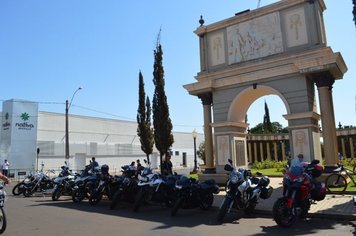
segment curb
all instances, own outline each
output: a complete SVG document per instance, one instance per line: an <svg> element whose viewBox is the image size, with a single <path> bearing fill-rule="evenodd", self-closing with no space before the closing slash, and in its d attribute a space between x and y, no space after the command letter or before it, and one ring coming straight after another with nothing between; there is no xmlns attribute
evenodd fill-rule
<svg viewBox="0 0 356 236"><path fill-rule="evenodd" d="M307 218L311 218L328 219L339 220L348 221L352 221L356 220L356 215L340 215L324 213L308 213L307 216ZM272 212L267 210L256 209L254 212L262 215L267 215L272 216Z"/></svg>

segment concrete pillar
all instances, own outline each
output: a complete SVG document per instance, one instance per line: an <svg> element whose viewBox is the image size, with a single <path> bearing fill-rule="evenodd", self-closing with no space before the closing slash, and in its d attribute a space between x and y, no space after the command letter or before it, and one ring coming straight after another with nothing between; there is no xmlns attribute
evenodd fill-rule
<svg viewBox="0 0 356 236"><path fill-rule="evenodd" d="M257 163L258 159L258 155L257 146L257 142L255 142L253 143L254 151L254 159Z"/></svg>
<svg viewBox="0 0 356 236"><path fill-rule="evenodd" d="M344 156L346 158L347 157L346 153L347 155L345 145L345 141L343 137L341 137L341 146L343 158Z"/></svg>
<svg viewBox="0 0 356 236"><path fill-rule="evenodd" d="M264 155L263 147L263 143L261 140L260 145L260 157L261 161L264 161L265 160Z"/></svg>
<svg viewBox="0 0 356 236"><path fill-rule="evenodd" d="M204 122L204 127L205 147L206 163L206 167L205 172L208 173L213 173L215 172L215 168L213 150L213 140L211 123L212 123L211 107L212 103L212 95L209 93L201 96L198 96L201 98L203 106Z"/></svg>
<svg viewBox="0 0 356 236"><path fill-rule="evenodd" d="M354 158L355 157L354 150L353 141L352 137L349 138L350 152L350 158Z"/></svg>
<svg viewBox="0 0 356 236"><path fill-rule="evenodd" d="M267 151L267 160L269 160L270 162L271 158L270 143L271 142L267 141L266 144L267 149L266 147Z"/></svg>
<svg viewBox="0 0 356 236"><path fill-rule="evenodd" d="M325 166L335 166L338 162L338 153L336 131L333 103L332 96L332 85L334 82L334 80L329 73L321 73L316 76L315 81L318 88L319 94L319 98L321 118L323 136L325 161Z"/></svg>
<svg viewBox="0 0 356 236"><path fill-rule="evenodd" d="M282 152L282 160L286 160L285 151L285 143L283 140L281 144L282 148L281 146Z"/></svg>
<svg viewBox="0 0 356 236"><path fill-rule="evenodd" d="M248 146L248 153L249 153L248 157L248 161L252 163L254 163L252 149L251 141L250 143L249 141Z"/></svg>
<svg viewBox="0 0 356 236"><path fill-rule="evenodd" d="M273 142L274 154L274 161L278 161L277 145L277 142Z"/></svg>

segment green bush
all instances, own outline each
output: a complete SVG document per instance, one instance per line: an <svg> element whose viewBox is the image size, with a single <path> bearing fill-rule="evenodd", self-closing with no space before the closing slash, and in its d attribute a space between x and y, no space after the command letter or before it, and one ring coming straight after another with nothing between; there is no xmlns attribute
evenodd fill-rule
<svg viewBox="0 0 356 236"><path fill-rule="evenodd" d="M252 168L255 169L259 170L266 169L275 168L281 170L279 169L284 169L287 163L287 161L276 161L267 160L260 162L256 162L252 164Z"/></svg>

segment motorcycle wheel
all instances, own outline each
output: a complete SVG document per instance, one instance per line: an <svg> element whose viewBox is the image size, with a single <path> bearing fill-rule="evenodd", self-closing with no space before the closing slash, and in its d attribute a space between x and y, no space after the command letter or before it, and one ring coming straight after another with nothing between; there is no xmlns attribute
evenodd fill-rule
<svg viewBox="0 0 356 236"><path fill-rule="evenodd" d="M32 196L33 193L32 188L24 188L23 193L24 197L28 197Z"/></svg>
<svg viewBox="0 0 356 236"><path fill-rule="evenodd" d="M62 187L57 186L57 188L53 191L52 195L52 199L53 201L57 201L60 197L62 194Z"/></svg>
<svg viewBox="0 0 356 236"><path fill-rule="evenodd" d="M92 205L96 205L100 202L102 198L102 194L97 192L94 192L90 195L89 200L89 204Z"/></svg>
<svg viewBox="0 0 356 236"><path fill-rule="evenodd" d="M221 206L219 210L217 218L218 222L222 222L231 204L232 200L232 199L225 197Z"/></svg>
<svg viewBox="0 0 356 236"><path fill-rule="evenodd" d="M17 196L23 193L24 189L24 184L25 183L21 182L17 184L13 187L12 192L12 194L15 196Z"/></svg>
<svg viewBox="0 0 356 236"><path fill-rule="evenodd" d="M244 210L245 214L252 214L256 206L256 205L257 204L253 203L250 202L247 208Z"/></svg>
<svg viewBox="0 0 356 236"><path fill-rule="evenodd" d="M5 212L3 208L4 207L1 207L0 214L0 234L1 234L6 230L7 222Z"/></svg>
<svg viewBox="0 0 356 236"><path fill-rule="evenodd" d="M72 198L73 202L78 203L82 201L85 197L84 192L83 194L83 189L82 191L79 187L79 189L74 190L72 196Z"/></svg>
<svg viewBox="0 0 356 236"><path fill-rule="evenodd" d="M183 200L182 198L178 198L175 203L171 211L171 216L175 216L177 212L181 206Z"/></svg>
<svg viewBox="0 0 356 236"><path fill-rule="evenodd" d="M142 188L141 188L138 193L135 200L133 207L133 211L136 212L137 212L142 204L142 203L144 200L145 194L145 190Z"/></svg>
<svg viewBox="0 0 356 236"><path fill-rule="evenodd" d="M121 198L122 192L123 191L119 190L118 191L117 190L112 198L112 201L110 205L110 209L115 209L115 208L119 202Z"/></svg>
<svg viewBox="0 0 356 236"><path fill-rule="evenodd" d="M200 200L202 200L200 206L201 209L206 210L210 209L213 203L214 199L214 197L212 193L210 193L205 195L204 195L202 199Z"/></svg>
<svg viewBox="0 0 356 236"><path fill-rule="evenodd" d="M280 198L274 203L273 208L273 217L277 224L281 226L286 228L292 226L295 222L297 218L296 215L291 214L290 210L287 207L287 198Z"/></svg>

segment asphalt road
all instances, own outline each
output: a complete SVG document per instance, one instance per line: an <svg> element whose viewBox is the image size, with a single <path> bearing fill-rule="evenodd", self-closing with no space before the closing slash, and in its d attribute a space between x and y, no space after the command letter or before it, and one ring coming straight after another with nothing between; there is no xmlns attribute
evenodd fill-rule
<svg viewBox="0 0 356 236"><path fill-rule="evenodd" d="M242 215L230 214L222 224L216 222L217 208L206 211L202 211L198 209L190 210L180 210L175 217L171 217L169 209L159 206L143 206L139 212L133 212L131 204L123 204L114 210L109 210L109 201L100 202L98 206L90 206L87 201L79 204L73 203L70 198L64 197L55 202L49 197L40 196L28 198L12 196L11 192L12 186L5 186L8 194L8 199L5 203L8 225L3 235L16 236L54 236L73 235L77 236L84 235L89 236L93 235L148 236L175 236L182 235L186 236L193 235L292 235L356 235L356 222L336 222L332 220L314 218L303 221L298 221L292 228L284 229L276 225L270 215L254 215L250 217Z"/></svg>

